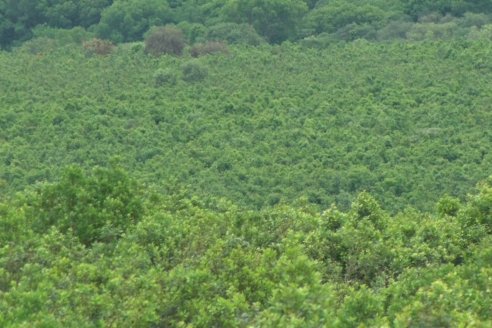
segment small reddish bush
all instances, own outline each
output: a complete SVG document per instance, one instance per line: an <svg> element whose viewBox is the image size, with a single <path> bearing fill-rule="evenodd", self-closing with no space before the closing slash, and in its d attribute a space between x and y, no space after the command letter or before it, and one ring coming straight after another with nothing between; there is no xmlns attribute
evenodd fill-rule
<svg viewBox="0 0 492 328"><path fill-rule="evenodd" d="M208 41L210 42L203 43L199 43L193 46L190 51L191 56L196 58L204 55L213 54L224 54L228 53L228 51L227 44L223 42L217 41Z"/></svg>
<svg viewBox="0 0 492 328"><path fill-rule="evenodd" d="M183 34L181 30L173 26L156 27L150 31L145 40L145 51L150 54L155 56L159 56L165 54L169 54L178 56L182 54L185 43Z"/></svg>
<svg viewBox="0 0 492 328"><path fill-rule="evenodd" d="M87 54L92 55L99 55L104 56L108 55L112 53L115 47L114 44L107 40L97 39L99 38L94 38L94 39L87 41L83 42L83 47L87 53Z"/></svg>

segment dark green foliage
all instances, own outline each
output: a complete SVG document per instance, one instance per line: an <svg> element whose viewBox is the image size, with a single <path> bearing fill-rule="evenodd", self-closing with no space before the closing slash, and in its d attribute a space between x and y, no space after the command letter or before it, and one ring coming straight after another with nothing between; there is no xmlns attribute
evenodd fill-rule
<svg viewBox="0 0 492 328"><path fill-rule="evenodd" d="M297 32L297 28L301 19L308 9L305 2L301 0L269 0L265 1L251 0L243 1L229 1L225 9L226 15L232 22L246 23L252 25L256 30L261 35L269 41L273 43L278 43L295 37Z"/></svg>
<svg viewBox="0 0 492 328"><path fill-rule="evenodd" d="M406 13L416 18L433 12L438 12L444 14L450 13L457 15L463 15L465 12L470 11L480 13L489 13L492 8L490 1L484 0L454 0L450 1L446 0L403 0L404 8Z"/></svg>
<svg viewBox="0 0 492 328"><path fill-rule="evenodd" d="M161 26L166 24L172 22L170 9L165 1L155 0L115 0L113 4L102 11L101 15L101 19L99 23L95 28L98 36L105 39L109 39L115 42L126 42L130 41L141 40L150 27L155 26Z"/></svg>
<svg viewBox="0 0 492 328"><path fill-rule="evenodd" d="M207 34L207 27L202 24L198 23L190 23L186 21L182 21L184 22L180 22L177 26L180 30L182 30L188 42L193 43L197 42L202 41L205 39L205 35Z"/></svg>
<svg viewBox="0 0 492 328"><path fill-rule="evenodd" d="M150 30L146 36L145 41L145 51L150 54L154 56L158 56L166 54L174 55L178 56L182 54L185 44L184 36L181 30L173 26L165 26L163 27L157 27Z"/></svg>
<svg viewBox="0 0 492 328"><path fill-rule="evenodd" d="M191 61L184 63L181 68L182 72L182 79L187 82L199 82L205 79L208 75L208 70L206 66L197 61ZM227 168L227 164L225 167L222 168Z"/></svg>
<svg viewBox="0 0 492 328"><path fill-rule="evenodd" d="M7 46L16 41L29 39L32 35L31 29L39 25L45 24L54 28L71 28L79 26L85 28L94 25L99 21L102 10L111 4L112 0L84 0L80 1L70 0L38 1L26 0L0 0L0 46Z"/></svg>
<svg viewBox="0 0 492 328"><path fill-rule="evenodd" d="M36 36L37 29L67 29L78 28L85 29L103 39L109 39L116 43L138 41L151 27L174 23L183 30L189 42L194 43L208 40L257 45L266 40L271 43L280 43L286 40L290 41L322 37L327 44L339 41L349 41L362 38L369 40L384 40L397 38L424 39L440 39L452 37L465 37L485 25L490 25L492 6L488 0L441 0L437 1L423 0L376 0L369 2L361 0L335 1L273 0L218 0L214 1L192 0L167 1L153 0L149 1L137 0L85 0L81 1L67 0L41 1L22 0L18 1L0 0L0 46L8 48Z"/></svg>
<svg viewBox="0 0 492 328"><path fill-rule="evenodd" d="M242 44L256 46L260 45L266 42L255 30L252 26L247 24L225 23L221 23L210 27L207 31L206 37L210 40L221 40L225 41L230 44Z"/></svg>
<svg viewBox="0 0 492 328"><path fill-rule="evenodd" d="M158 69L154 74L153 76L156 86L162 86L167 84L172 85L176 84L177 80L177 74L173 71L169 69Z"/></svg>

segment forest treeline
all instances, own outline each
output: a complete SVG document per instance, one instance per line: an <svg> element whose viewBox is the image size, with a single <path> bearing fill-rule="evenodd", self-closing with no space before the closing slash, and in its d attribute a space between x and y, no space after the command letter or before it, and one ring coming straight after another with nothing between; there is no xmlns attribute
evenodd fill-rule
<svg viewBox="0 0 492 328"><path fill-rule="evenodd" d="M287 40L294 41L303 40L320 43L363 38L370 40L386 40L398 38L414 39L428 39L475 36L485 28L484 33L491 37L492 3L487 0L442 0L438 1L424 0L336 0L332 1L294 0L216 0L212 1L194 0L110 0L84 1L64 0L43 1L29 0L0 0L0 46L7 48L37 36L56 34L60 29L73 31L78 37L96 37L117 43L139 41L152 26L175 25L184 31L189 42L200 42L206 40L219 40L234 43L258 44L262 42L279 43Z"/></svg>

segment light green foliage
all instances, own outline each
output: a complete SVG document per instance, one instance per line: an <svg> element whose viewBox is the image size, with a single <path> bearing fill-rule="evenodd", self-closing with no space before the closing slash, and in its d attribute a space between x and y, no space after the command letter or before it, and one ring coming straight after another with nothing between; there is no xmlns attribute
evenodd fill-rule
<svg viewBox="0 0 492 328"><path fill-rule="evenodd" d="M156 185L163 190L180 184L201 197L220 196L252 208L293 201L304 195L311 204L327 209L335 201L340 209L347 209L357 193L366 190L392 212L411 206L424 210L433 210L436 202L445 194L462 199L475 183L487 177L492 163L490 136L492 118L488 109L489 81L492 77L489 60L490 44L480 41L377 45L361 41L352 44L332 46L324 50L304 49L294 45L266 46L260 48L229 46L229 56L204 56L195 61L187 57L162 56L157 58L119 46L111 56L86 58L82 47L68 46L34 55L21 49L13 53L0 53L3 70L0 88L7 91L1 95L0 128L0 179L6 182L0 185L3 193L18 191L37 181L53 181L64 165L77 164L89 168L95 165L107 166L111 156L122 156L122 164L138 180ZM156 88L158 69L174 71L180 80L182 67L190 70L183 78L197 82L169 84L162 88ZM209 73L203 81L202 67Z"/></svg>
<svg viewBox="0 0 492 328"><path fill-rule="evenodd" d="M461 206L459 199L454 198L446 195L438 201L437 208L438 213L442 216L456 216Z"/></svg>
<svg viewBox="0 0 492 328"><path fill-rule="evenodd" d="M293 207L284 205L260 211L244 210L224 200L202 201L179 192L165 196L147 188L140 199L145 210L140 221L127 226L126 233L119 238L85 247L80 239L70 233L62 233L63 225L58 224L40 231L36 222L24 218L47 211L31 200L32 194L19 195L0 211L0 224L12 227L13 215L21 220L23 228L15 233L29 238L3 238L0 250L0 324L4 327L26 325L67 327L123 326L150 327L154 326L237 327L257 326L268 327L288 326L296 327L411 326L463 325L473 321L479 326L490 325L492 302L489 291L492 277L492 251L490 234L475 241L459 241L462 227L450 221L453 217L442 218L410 211L392 217L385 213L371 196L363 192L347 213L330 208L321 214L308 206ZM99 188L123 173L118 170L83 178L79 169L71 168L61 182L43 188L45 195L54 190L64 191L65 199L78 189L80 194L91 185L99 186L98 195L105 193ZM487 192L482 190L463 206L490 203ZM71 213L79 206L91 211L86 197L71 197ZM54 206L49 217L63 218L69 209L65 206ZM462 255L459 263L449 252ZM73 183L70 187L66 185L70 177ZM461 248L453 249L457 241Z"/></svg>
<svg viewBox="0 0 492 328"><path fill-rule="evenodd" d="M79 168L70 168L64 172L60 182L41 188L38 195L34 200L34 205L29 208L29 214L36 231L45 231L54 225L62 232L71 231L84 244L88 245L96 241L110 241L121 236L129 226L134 225L141 218L143 209L135 184L119 168L107 169L96 169L93 176L87 178Z"/></svg>
<svg viewBox="0 0 492 328"><path fill-rule="evenodd" d="M182 30L188 42L193 43L201 41L203 41L207 32L207 26L206 28L203 24L197 23L191 23L186 21L182 21L176 26L181 30Z"/></svg>

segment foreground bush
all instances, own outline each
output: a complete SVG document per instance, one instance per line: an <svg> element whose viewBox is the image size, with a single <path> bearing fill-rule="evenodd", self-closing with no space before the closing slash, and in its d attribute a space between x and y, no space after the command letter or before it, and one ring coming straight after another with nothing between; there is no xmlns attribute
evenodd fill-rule
<svg viewBox="0 0 492 328"><path fill-rule="evenodd" d="M43 187L38 196L25 192L14 201L0 205L0 326L5 327L126 327L442 327L491 327L492 299L489 289L492 276L492 239L489 232L472 241L461 238L465 230L479 228L492 207L489 184L480 186L479 192L463 205L442 207L453 211L423 214L411 209L396 216L389 216L369 194L361 193L348 212L337 210L335 206L321 213L306 205L283 205L259 211L249 211L223 200L205 202L178 192L166 195L148 189L143 195L120 169L97 170L91 175L84 175L80 169L70 168L59 183ZM87 245L80 238L84 230L98 236L101 231L121 225L121 219L138 213L139 220L125 220L125 232L117 238ZM28 220L32 216L43 221ZM449 198L440 203L450 203Z"/></svg>
<svg viewBox="0 0 492 328"><path fill-rule="evenodd" d="M32 209L32 213L35 231L47 231L53 226L65 233L70 230L84 245L89 245L96 241L105 242L117 239L131 226L138 222L142 215L142 204L139 198L135 183L119 168L107 169L99 168L94 170L92 175L87 175L79 168L73 167L66 170L60 182L41 188L35 201L35 205Z"/></svg>

